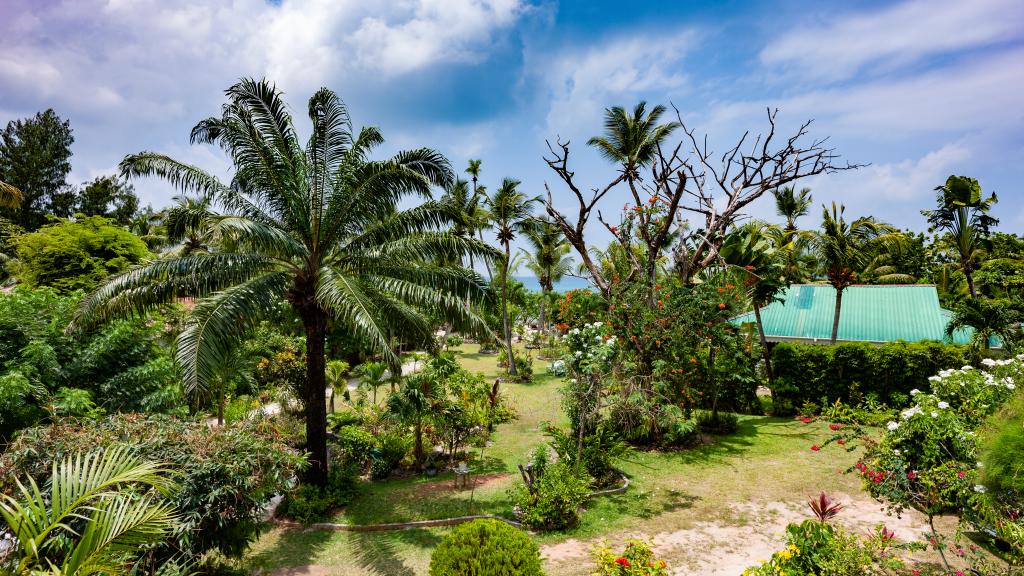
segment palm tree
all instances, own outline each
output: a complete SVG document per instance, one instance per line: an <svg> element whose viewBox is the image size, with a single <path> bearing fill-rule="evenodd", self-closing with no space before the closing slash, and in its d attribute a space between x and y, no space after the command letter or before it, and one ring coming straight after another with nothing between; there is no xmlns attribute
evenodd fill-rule
<svg viewBox="0 0 1024 576"><path fill-rule="evenodd" d="M504 249L504 258L502 262L502 309L504 336L508 359L507 368L510 376L517 376L512 344L512 333L508 311L508 278L511 259L511 243L515 238L517 233L525 233L532 225L532 214L533 204L539 198L529 198L518 190L520 181L506 177L499 188L490 196L486 198L486 204L496 231L497 238Z"/></svg>
<svg viewBox="0 0 1024 576"><path fill-rule="evenodd" d="M778 295L789 285L785 273L784 256L777 247L780 236L772 233L778 230L774 226L755 221L748 223L727 235L719 252L722 259L728 265L742 270L742 276L751 300L765 364L768 386L772 387L774 379L769 346L765 333L760 309L778 299Z"/></svg>
<svg viewBox="0 0 1024 576"><path fill-rule="evenodd" d="M843 217L845 206L837 206L833 201L831 211L823 205L823 218L821 230L808 235L811 244L819 257L829 284L835 288L836 294L834 317L830 343L836 344L841 311L843 291L857 282L857 271L861 270L882 251L899 249L903 242L903 235L890 225L877 222L872 217L861 217L849 224Z"/></svg>
<svg viewBox="0 0 1024 576"><path fill-rule="evenodd" d="M177 355L186 388L202 388L230 345L286 300L303 323L306 341L306 381L304 393L309 483L322 486L327 482L325 343L329 317L335 327L361 339L397 372L401 361L389 344L389 332L399 330L407 341L424 344L434 338L427 315L470 322L475 318L465 302L484 297L487 285L473 271L434 263L456 252L491 259L498 252L475 240L457 237L441 229L451 221L449 210L429 197L431 186L449 186L454 176L445 157L427 148L400 152L385 161L367 158L384 139L375 127L353 133L348 111L339 97L327 88L319 89L308 102L312 134L303 147L280 92L268 82L245 79L228 89L222 115L201 121L192 131L193 143L218 143L231 157L236 171L229 186L200 169L151 151L125 157L120 166L125 176L160 176L187 193L214 197L227 212L216 219L215 230L226 246L213 254L191 255L156 260L114 276L84 299L70 328L83 328L119 315L144 312L182 295L199 298L177 342ZM397 202L412 195L428 199L417 207L399 211Z"/></svg>
<svg viewBox="0 0 1024 576"><path fill-rule="evenodd" d="M558 225L552 220L548 218L541 218L536 220L534 225L526 231L525 236L531 248L531 251L520 249L525 258L526 267L537 277L541 290L539 317L542 332L547 330L545 307L547 296L553 289L554 284L559 281L572 270L573 258L568 255L571 248Z"/></svg>
<svg viewBox="0 0 1024 576"><path fill-rule="evenodd" d="M968 177L951 175L944 185L936 187L938 208L934 210L926 210L921 213L927 217L932 230L943 229L947 232L943 239L944 243L955 255L966 278L970 294L973 299L978 297L973 275L981 254L981 243L989 234L990 228L998 224L998 220L988 215L990 208L997 200L995 193L985 200L982 196L981 187L977 180Z"/></svg>
<svg viewBox="0 0 1024 576"><path fill-rule="evenodd" d="M681 125L677 121L658 125L658 121L667 109L663 105L657 105L646 114L646 102L640 101L630 113L619 105L605 110L605 135L590 138L587 144L597 148L600 154L613 163L622 165L624 177L633 182L639 178L638 168L646 166L654 159L659 144Z"/></svg>
<svg viewBox="0 0 1024 576"><path fill-rule="evenodd" d="M13 208L17 208L20 206L23 195L18 188L1 180L0 181L0 207Z"/></svg>
<svg viewBox="0 0 1024 576"><path fill-rule="evenodd" d="M772 190L776 203L776 210L778 214L786 219L785 231L791 235L798 230L796 222L799 218L807 214L812 200L810 188L804 188L797 192L790 186Z"/></svg>
<svg viewBox="0 0 1024 576"><path fill-rule="evenodd" d="M384 363L376 362L366 362L359 366L359 375L361 378L361 385L368 387L372 390L372 401L375 406L377 390L384 384L387 367ZM394 383L398 378L392 374L392 389L394 389Z"/></svg>
<svg viewBox="0 0 1024 576"><path fill-rule="evenodd" d="M786 219L786 225L778 232L772 233L781 235L781 240L778 244L783 250L785 257L785 278L792 283L797 283L806 281L810 275L807 271L808 267L813 264L813 257L809 257L806 253L806 238L799 233L797 220L808 213L812 200L810 188L804 188L797 192L791 187L783 187L772 191L776 204L776 213Z"/></svg>
<svg viewBox="0 0 1024 576"><path fill-rule="evenodd" d="M173 506L148 490L167 496L177 490L177 486L170 478L170 471L155 463L142 462L125 447L116 447L87 454L68 455L63 461L53 463L52 476L46 484L48 491L42 491L34 479L28 478L28 487L17 481L17 498L0 493L0 514L15 537L14 544L19 558L15 574L58 574L65 576L130 573L141 551L171 535L179 521ZM58 550L59 558L52 555Z"/></svg>
<svg viewBox="0 0 1024 576"><path fill-rule="evenodd" d="M431 371L414 374L405 380L401 389L396 393L389 396L387 400L388 412L392 417L412 423L414 436L414 458L417 466L422 466L424 458L423 431L424 420L430 413L435 402L440 394L440 389Z"/></svg>
<svg viewBox="0 0 1024 576"><path fill-rule="evenodd" d="M214 248L215 237L219 215L213 210L211 204L213 199L208 195L200 197L176 196L172 199L174 204L166 210L163 220L168 243L173 244L180 245L168 255L181 256L211 252Z"/></svg>
<svg viewBox="0 0 1024 576"><path fill-rule="evenodd" d="M331 391L329 405L329 409L331 413L335 413L335 395L337 390L344 389L347 385L346 375L348 374L350 367L347 362L339 360L327 361L325 373L326 381Z"/></svg>
<svg viewBox="0 0 1024 576"><path fill-rule="evenodd" d="M470 159L465 172L471 176L472 188L472 202L480 209L474 210L475 216L471 217L474 222L475 230L478 235L481 242L484 242L484 230L489 228L490 221L485 209L479 204L479 200L486 197L486 189L478 184L479 176L481 171L482 161L478 159ZM489 261L484 262L488 277L488 281L493 283L493 273Z"/></svg>
<svg viewBox="0 0 1024 576"><path fill-rule="evenodd" d="M1000 340L1004 349L1010 351L1021 335L1020 324L1021 320L1020 315L1014 311L1012 307L990 300L971 298L960 302L954 310L953 314L946 328L946 337L952 337L957 330L969 328L973 329L972 346L987 351L990 347L990 341L994 336Z"/></svg>
<svg viewBox="0 0 1024 576"><path fill-rule="evenodd" d="M636 184L641 179L639 170L653 162L660 145L673 131L681 126L679 122L657 123L667 109L659 104L646 113L646 102L642 101L636 105L631 113L618 105L605 110L605 135L592 137L588 141L588 145L594 146L605 159L621 166L621 176L626 182L637 205L642 203ZM646 273L648 285L648 305L653 309L656 301L654 289L657 273L657 260L660 255L649 249L646 255ZM639 232L646 244L651 245L652 238L647 226L639 226Z"/></svg>

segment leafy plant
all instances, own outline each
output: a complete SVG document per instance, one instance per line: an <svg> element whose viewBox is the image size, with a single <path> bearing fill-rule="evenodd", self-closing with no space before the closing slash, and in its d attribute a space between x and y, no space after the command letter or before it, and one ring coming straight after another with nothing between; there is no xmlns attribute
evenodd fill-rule
<svg viewBox="0 0 1024 576"><path fill-rule="evenodd" d="M543 474L538 477L533 487L533 493L523 485L513 489L510 495L517 506L524 525L540 530L564 530L576 526L579 521L579 508L586 498L588 482L562 461L547 466Z"/></svg>
<svg viewBox="0 0 1024 576"><path fill-rule="evenodd" d="M121 446L84 454L79 452L54 461L45 494L30 475L27 486L16 480L15 485L19 499L0 493L0 514L14 535L19 557L13 573L27 575L55 571L68 576L110 573L127 573L148 547L170 536L180 522L170 498L179 488L169 477L169 470L159 464L143 461L128 448ZM153 490L163 498L155 497L148 490Z"/></svg>
<svg viewBox="0 0 1024 576"><path fill-rule="evenodd" d="M811 509L820 523L824 523L832 519L843 509L843 505L826 495L824 491L818 497L810 500L808 504Z"/></svg>
<svg viewBox="0 0 1024 576"><path fill-rule="evenodd" d="M651 544L640 540L633 539L627 542L624 550L621 554L617 554L607 547L602 545L595 549L594 555L598 567L593 576L669 576L668 566L666 562L657 558L651 548Z"/></svg>
<svg viewBox="0 0 1024 576"><path fill-rule="evenodd" d="M479 519L459 525L444 538L432 554L429 572L430 576L543 576L537 544L525 533L499 520Z"/></svg>

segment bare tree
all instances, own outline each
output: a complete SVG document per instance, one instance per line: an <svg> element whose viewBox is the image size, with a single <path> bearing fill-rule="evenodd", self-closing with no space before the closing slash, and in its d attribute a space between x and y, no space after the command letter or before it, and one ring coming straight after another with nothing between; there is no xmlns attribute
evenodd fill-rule
<svg viewBox="0 0 1024 576"><path fill-rule="evenodd" d="M793 135L783 140L777 135L776 110L768 110L769 131L753 136L747 131L735 145L719 157L709 148L707 136L700 137L684 123L679 110L675 108L677 120L686 136L673 147L666 147L659 141L649 166L649 178L641 179L632 174L634 167L623 166L618 175L605 185L591 188L585 194L569 164L570 142L547 143L549 154L543 159L575 197L578 207L574 222L554 206L554 193L546 182L546 211L561 228L566 238L578 253L593 282L606 297L612 294L614 285L591 256L585 238L586 226L594 216L627 248L638 238L646 252L642 260L631 248L625 251L633 266L625 282L639 277L653 286L658 260L674 242L672 257L673 267L682 281L689 282L701 271L719 260L718 251L729 228L743 217L742 209L769 191L806 177L861 167L855 164L836 165L837 153L827 145L827 138L807 140L811 121L804 122ZM622 226L611 226L596 207L611 191L626 181L638 208L646 194L649 204L659 206L658 210L636 209L623 215ZM687 213L697 219L699 226L691 225Z"/></svg>

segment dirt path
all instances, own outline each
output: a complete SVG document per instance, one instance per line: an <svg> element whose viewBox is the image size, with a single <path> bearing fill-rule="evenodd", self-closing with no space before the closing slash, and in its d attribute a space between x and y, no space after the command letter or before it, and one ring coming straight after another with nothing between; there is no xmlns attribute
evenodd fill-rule
<svg viewBox="0 0 1024 576"><path fill-rule="evenodd" d="M628 533L609 541L621 542L629 537L652 541L657 555L669 562L673 574L692 576L738 576L746 568L767 559L785 545L784 533L787 523L803 521L811 516L805 502L773 502L765 505L741 504L733 506L732 514L738 521L729 523L699 522L687 529L649 534ZM900 518L886 515L876 503L861 496L855 498L845 494L836 494L836 498L846 505L836 521L850 529L865 533L881 522L895 532L897 539L904 541L918 539L921 533L928 529L926 518L918 513L909 513ZM543 546L541 552L554 573L573 572L571 565L589 564L592 547L601 540L585 541L571 539L560 543Z"/></svg>

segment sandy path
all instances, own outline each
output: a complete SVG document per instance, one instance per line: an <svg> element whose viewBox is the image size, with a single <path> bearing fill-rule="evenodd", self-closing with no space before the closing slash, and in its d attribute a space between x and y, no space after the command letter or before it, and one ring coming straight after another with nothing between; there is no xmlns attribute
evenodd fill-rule
<svg viewBox="0 0 1024 576"><path fill-rule="evenodd" d="M652 541L657 555L670 563L672 574L692 576L738 576L746 568L767 559L785 545L784 532L787 523L804 521L812 516L803 500L795 502L773 502L765 505L745 504L734 505L732 511L737 518L749 518L748 522L719 523L713 522L698 522L692 528L651 534L628 533L614 539L618 543L630 537ZM906 513L900 518L886 515L875 502L860 496L856 498L846 494L834 495L846 507L835 520L848 528L867 533L881 522L895 532L897 539L904 541L917 539L928 528L926 518L918 513ZM590 541L571 539L560 543L543 546L540 550L554 572L572 571L571 566L589 563L592 547L600 540Z"/></svg>

